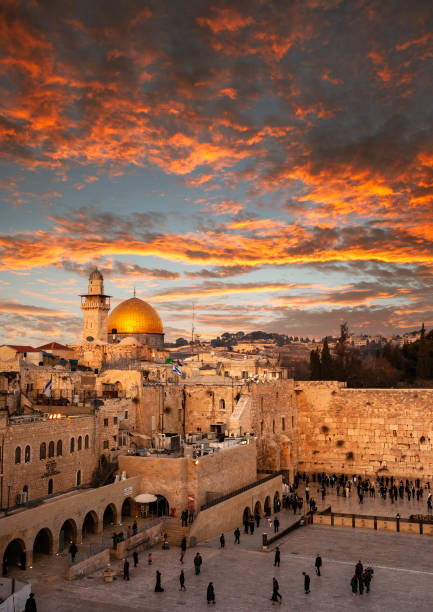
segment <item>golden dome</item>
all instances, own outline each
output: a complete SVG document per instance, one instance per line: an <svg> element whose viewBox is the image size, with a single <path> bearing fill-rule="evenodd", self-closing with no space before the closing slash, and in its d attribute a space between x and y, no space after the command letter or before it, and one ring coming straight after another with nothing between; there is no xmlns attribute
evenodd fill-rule
<svg viewBox="0 0 433 612"><path fill-rule="evenodd" d="M133 297L122 302L113 309L108 319L108 333L112 333L112 329L116 329L118 334L163 334L163 328L161 320L155 309L147 303L139 298Z"/></svg>

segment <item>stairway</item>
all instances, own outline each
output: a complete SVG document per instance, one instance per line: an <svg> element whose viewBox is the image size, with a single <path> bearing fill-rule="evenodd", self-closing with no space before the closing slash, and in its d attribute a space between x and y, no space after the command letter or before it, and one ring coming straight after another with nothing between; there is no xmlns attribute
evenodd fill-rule
<svg viewBox="0 0 433 612"><path fill-rule="evenodd" d="M167 533L169 546L180 546L184 535L187 539L187 543L189 543L189 533L191 525L186 526L182 526L181 519L179 518L175 518L167 517L164 522L161 541L163 541L163 535Z"/></svg>
<svg viewBox="0 0 433 612"><path fill-rule="evenodd" d="M229 435L233 433L236 436L244 434L250 430L251 397L248 395L242 395L235 407L233 412L230 416L229 421Z"/></svg>

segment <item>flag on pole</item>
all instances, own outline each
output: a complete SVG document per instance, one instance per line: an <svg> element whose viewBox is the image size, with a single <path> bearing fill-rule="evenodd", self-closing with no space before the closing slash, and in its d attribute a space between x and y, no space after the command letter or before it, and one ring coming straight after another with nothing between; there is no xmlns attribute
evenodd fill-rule
<svg viewBox="0 0 433 612"><path fill-rule="evenodd" d="M51 377L44 387L43 394L44 395L49 398L51 398L52 392L52 375Z"/></svg>
<svg viewBox="0 0 433 612"><path fill-rule="evenodd" d="M183 374L182 373L180 369L174 364L173 365L173 369L172 367L173 372L177 373L179 375Z"/></svg>

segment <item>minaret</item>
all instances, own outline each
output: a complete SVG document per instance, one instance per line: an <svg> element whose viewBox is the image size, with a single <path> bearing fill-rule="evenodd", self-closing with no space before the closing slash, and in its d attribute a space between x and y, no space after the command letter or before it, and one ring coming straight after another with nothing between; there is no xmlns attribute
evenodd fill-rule
<svg viewBox="0 0 433 612"><path fill-rule="evenodd" d="M83 327L83 337L85 340L90 337L94 340L98 340L107 343L107 319L110 308L110 296L104 294L103 276L96 267L91 273L89 277L88 294L81 295L81 308L84 314Z"/></svg>

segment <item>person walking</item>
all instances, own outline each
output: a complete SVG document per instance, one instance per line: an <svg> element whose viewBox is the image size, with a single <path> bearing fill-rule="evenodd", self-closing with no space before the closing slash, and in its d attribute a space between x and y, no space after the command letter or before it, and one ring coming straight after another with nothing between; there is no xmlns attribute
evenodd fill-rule
<svg viewBox="0 0 433 612"><path fill-rule="evenodd" d="M161 585L161 574L157 569L156 573L156 577L155 592L163 592L164 590Z"/></svg>
<svg viewBox="0 0 433 612"><path fill-rule="evenodd" d="M275 552L274 562L274 566L276 566L280 567L280 550L278 546L277 545Z"/></svg>
<svg viewBox="0 0 433 612"><path fill-rule="evenodd" d="M278 517L275 517L274 520L274 533L278 533L279 529L279 521Z"/></svg>
<svg viewBox="0 0 433 612"><path fill-rule="evenodd" d="M224 548L225 546L225 537L223 532L220 537L220 548Z"/></svg>
<svg viewBox="0 0 433 612"><path fill-rule="evenodd" d="M321 554L318 554L315 561L315 568L317 576L321 576L321 573L322 559L320 555Z"/></svg>
<svg viewBox="0 0 433 612"><path fill-rule="evenodd" d="M184 562L184 557L186 552L187 544L186 536L184 536L181 542L181 548L180 563L183 564Z"/></svg>
<svg viewBox="0 0 433 612"><path fill-rule="evenodd" d="M185 591L186 590L185 583L185 579L184 570L182 569L179 576L180 589L181 591Z"/></svg>
<svg viewBox="0 0 433 612"><path fill-rule="evenodd" d="M282 595L279 593L279 584L276 578L274 576L273 578L273 589L271 599L272 600L274 606L274 602L278 602L281 604Z"/></svg>
<svg viewBox="0 0 433 612"><path fill-rule="evenodd" d="M358 580L356 574L354 574L350 582L353 597L355 597L357 593Z"/></svg>
<svg viewBox="0 0 433 612"><path fill-rule="evenodd" d="M127 558L125 558L123 568L123 580L127 580L128 581L130 580L129 571L129 563Z"/></svg>
<svg viewBox="0 0 433 612"><path fill-rule="evenodd" d="M260 522L261 518L259 513L257 512L255 516L256 523L256 527L259 528L260 526Z"/></svg>
<svg viewBox="0 0 433 612"><path fill-rule="evenodd" d="M366 568L366 569L363 574L363 582L366 588L366 593L370 593L370 585L372 578L373 571L372 568Z"/></svg>
<svg viewBox="0 0 433 612"><path fill-rule="evenodd" d="M234 544L240 544L240 529L237 527L234 532L235 539Z"/></svg>
<svg viewBox="0 0 433 612"><path fill-rule="evenodd" d="M28 598L26 601L24 612L37 612L37 609L36 602L34 598L35 594L34 593L30 593Z"/></svg>
<svg viewBox="0 0 433 612"><path fill-rule="evenodd" d="M207 589L207 601L208 605L212 603L213 604L215 604L215 592L214 587L212 582L209 582Z"/></svg>
<svg viewBox="0 0 433 612"><path fill-rule="evenodd" d="M199 552L198 551L196 555L194 558L195 573L196 575L200 574L201 567L202 563L202 558Z"/></svg>
<svg viewBox="0 0 433 612"><path fill-rule="evenodd" d="M137 523L135 519L132 526L132 529L133 535L136 535L138 530Z"/></svg>
<svg viewBox="0 0 433 612"><path fill-rule="evenodd" d="M69 553L71 554L71 560L73 564L75 562L75 558L78 551L78 549L75 543L73 542L72 542L69 549Z"/></svg>
<svg viewBox="0 0 433 612"><path fill-rule="evenodd" d="M135 568L136 568L138 564L138 552L136 551L134 551L132 557L133 555L134 567Z"/></svg>
<svg viewBox="0 0 433 612"><path fill-rule="evenodd" d="M359 560L355 567L355 574L357 578L358 581L361 576L362 576L363 570L363 566L360 560Z"/></svg>
<svg viewBox="0 0 433 612"><path fill-rule="evenodd" d="M305 573L307 572L302 572L302 574L304 577L304 588L305 594L309 594L310 592L310 578L308 574Z"/></svg>

